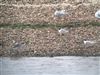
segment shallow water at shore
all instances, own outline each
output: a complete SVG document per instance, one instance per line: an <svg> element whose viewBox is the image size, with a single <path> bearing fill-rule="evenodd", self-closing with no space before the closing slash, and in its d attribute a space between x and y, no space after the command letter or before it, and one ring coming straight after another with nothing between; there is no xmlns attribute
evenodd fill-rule
<svg viewBox="0 0 100 75"><path fill-rule="evenodd" d="M65 56L67 57L51 57L53 58L49 57L27 57L17 58L1 57L0 60L0 73L1 73L0 75L100 75L100 57L74 57L70 56L72 57L68 56L69 57Z"/></svg>

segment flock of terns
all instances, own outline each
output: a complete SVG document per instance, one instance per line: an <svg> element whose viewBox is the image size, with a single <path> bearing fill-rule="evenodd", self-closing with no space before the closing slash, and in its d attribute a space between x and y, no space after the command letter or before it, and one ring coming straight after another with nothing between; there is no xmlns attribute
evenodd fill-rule
<svg viewBox="0 0 100 75"><path fill-rule="evenodd" d="M54 12L54 16L59 17L63 16L68 15L68 12L64 11L66 10L61 10L59 9ZM100 10L99 10L95 13L95 17L100 19Z"/></svg>
<svg viewBox="0 0 100 75"><path fill-rule="evenodd" d="M68 14L65 10L61 10L59 9L54 12L54 16L58 17L62 17L66 15L68 15ZM95 17L99 19L100 19L100 10L99 10L95 13ZM65 33L66 31L66 29L60 28L62 29L58 30L59 33L62 34L60 33Z"/></svg>
<svg viewBox="0 0 100 75"><path fill-rule="evenodd" d="M68 15L68 12L67 14L65 10L61 10L59 9L54 12L54 16L58 17L62 17ZM83 41L85 45L94 44L96 43L95 39L94 41L90 40L92 41L88 40L85 40ZM59 35L67 33L69 31L64 28L62 28L57 31L61 34ZM100 10L96 11L97 12L93 15L98 19L100 19Z"/></svg>
<svg viewBox="0 0 100 75"><path fill-rule="evenodd" d="M68 14L65 10L61 10L59 9L54 12L54 16L58 17L62 17L68 15ZM94 40L84 40L83 42L86 46L90 46L95 44L97 42ZM57 31L61 34L59 35L61 35L66 33L70 31L69 30L65 28L62 28ZM99 19L100 19L100 10L99 10L95 13L95 17ZM15 47L14 45L15 48L20 46L22 44L16 43L14 40L13 43L15 43Z"/></svg>

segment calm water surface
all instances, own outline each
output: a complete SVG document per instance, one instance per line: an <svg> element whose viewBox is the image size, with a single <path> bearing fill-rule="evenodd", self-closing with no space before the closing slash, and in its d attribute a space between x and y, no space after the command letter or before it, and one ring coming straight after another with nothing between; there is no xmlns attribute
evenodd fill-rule
<svg viewBox="0 0 100 75"><path fill-rule="evenodd" d="M54 58L46 57L29 57L19 58L15 58L1 57L0 60L0 75L100 75L100 57L71 57L67 56L69 57L52 57Z"/></svg>

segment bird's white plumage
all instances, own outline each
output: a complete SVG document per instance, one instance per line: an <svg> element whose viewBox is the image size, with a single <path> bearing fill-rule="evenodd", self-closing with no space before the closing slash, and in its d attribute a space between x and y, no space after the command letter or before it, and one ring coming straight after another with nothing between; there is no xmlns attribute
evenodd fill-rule
<svg viewBox="0 0 100 75"><path fill-rule="evenodd" d="M57 31L61 34L67 33L69 31L64 28L62 28Z"/></svg>
<svg viewBox="0 0 100 75"><path fill-rule="evenodd" d="M97 42L95 41L91 41L87 40L83 42L85 43L83 44L95 44Z"/></svg>
<svg viewBox="0 0 100 75"><path fill-rule="evenodd" d="M56 16L61 17L59 16L64 16L66 14L65 10L56 10L54 14Z"/></svg>
<svg viewBox="0 0 100 75"><path fill-rule="evenodd" d="M95 14L95 16L96 18L100 18L100 10L98 10Z"/></svg>

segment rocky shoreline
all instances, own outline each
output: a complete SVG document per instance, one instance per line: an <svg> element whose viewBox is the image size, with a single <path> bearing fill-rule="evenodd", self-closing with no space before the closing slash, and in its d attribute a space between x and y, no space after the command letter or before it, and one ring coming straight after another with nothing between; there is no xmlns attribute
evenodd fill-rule
<svg viewBox="0 0 100 75"><path fill-rule="evenodd" d="M80 3L76 5L75 5L68 3L51 4L40 4L36 5L32 4L18 4L20 5L16 4L12 4L0 3L0 24L4 23L9 24L16 24L20 23L29 24L39 24L43 23L44 25L44 23L51 24L65 24L72 21L73 22L78 20L83 21L92 20L96 20L95 16L94 16L96 11L99 10L100 6L99 4L93 5L90 3ZM54 14L54 13L57 9L58 8L65 10L68 15L60 18L55 17Z"/></svg>
<svg viewBox="0 0 100 75"><path fill-rule="evenodd" d="M92 25L84 27L85 26L79 27L72 27L68 29L67 26L68 32L62 35L60 35L57 29L47 28L33 29L29 28L21 29L3 28L0 28L0 56L64 56L68 55L73 56L71 55L80 56L100 56L100 27L98 26L90 26ZM84 40L85 41L87 40L96 41L96 43L91 44L84 44Z"/></svg>
<svg viewBox="0 0 100 75"><path fill-rule="evenodd" d="M78 56L100 56L100 20L96 18L95 17L95 12L100 9L100 6L99 1L96 1L92 0L92 2L89 0L56 0L58 1L50 0L9 0L11 1L5 0L0 0L0 56L64 56L68 55L73 56L71 55ZM54 15L55 11L59 8L62 10L65 10L66 13L70 13L66 16L60 17L55 17ZM68 29L68 32L64 33L63 35L59 34L59 28L64 28Z"/></svg>

